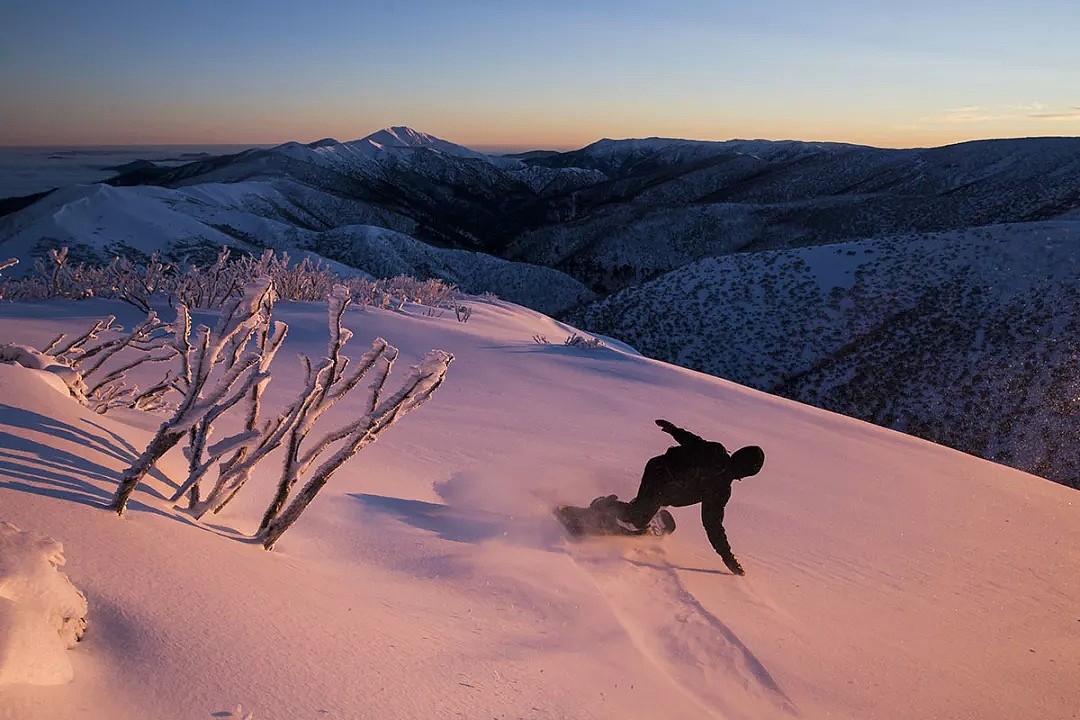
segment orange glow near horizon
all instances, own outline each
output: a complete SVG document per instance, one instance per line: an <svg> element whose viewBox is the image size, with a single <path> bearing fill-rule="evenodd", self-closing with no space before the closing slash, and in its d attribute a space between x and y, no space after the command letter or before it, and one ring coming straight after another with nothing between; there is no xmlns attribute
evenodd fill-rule
<svg viewBox="0 0 1080 720"><path fill-rule="evenodd" d="M650 126L643 123L594 123L495 127L489 122L484 123L393 120L379 123L334 123L328 126L281 117L253 123L253 131L238 123L188 122L182 119L172 122L140 123L127 127L120 123L76 132L44 123L26 132L9 133L0 144L12 146L232 145L271 145L291 141L310 142L331 136L342 142L358 139L389 125L405 125L462 145L491 152L536 149L565 151L579 148L603 138L629 138L662 137L703 140L756 139L819 142L840 142L888 148L932 147L974 140L1013 137L1080 135L1080 114L1038 124L1013 122L931 123L895 127L861 124L857 126L828 123L786 126L776 123L658 123Z"/></svg>
<svg viewBox="0 0 1080 720"><path fill-rule="evenodd" d="M749 138L844 142L885 147L933 146L983 138L1080 135L1080 45L1075 40L1080 4L1050 0L1052 13L999 3L974 13L969 2L898 3L805 2L723 3L683 0L659 4L589 0L526 3L413 1L405 17L394 3L239 3L190 0L186 3L56 2L7 3L0 33L0 145L268 144L333 137L348 142L387 126L402 125L475 148L572 149L600 139L656 136L708 140Z"/></svg>

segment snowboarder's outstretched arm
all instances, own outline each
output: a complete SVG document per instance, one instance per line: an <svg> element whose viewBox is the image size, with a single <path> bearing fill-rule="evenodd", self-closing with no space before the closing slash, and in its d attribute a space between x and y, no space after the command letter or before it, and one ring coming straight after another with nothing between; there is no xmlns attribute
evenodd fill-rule
<svg viewBox="0 0 1080 720"><path fill-rule="evenodd" d="M715 550L719 554L727 568L736 575L742 575L746 573L733 553L729 543L723 526L724 512L724 504L718 500L707 498L702 502L701 508L702 522L710 542Z"/></svg>
<svg viewBox="0 0 1080 720"><path fill-rule="evenodd" d="M664 431L669 434L681 445L692 445L706 442L704 439L682 428L677 427L672 423L663 419L659 419L654 422Z"/></svg>

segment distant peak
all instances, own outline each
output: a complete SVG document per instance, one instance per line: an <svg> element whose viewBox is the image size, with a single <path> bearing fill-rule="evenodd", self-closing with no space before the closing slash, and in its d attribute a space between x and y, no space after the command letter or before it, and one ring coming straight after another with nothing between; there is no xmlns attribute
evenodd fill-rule
<svg viewBox="0 0 1080 720"><path fill-rule="evenodd" d="M385 146L412 147L429 146L443 141L433 136L415 130L407 126L391 126L380 130L367 136L363 139Z"/></svg>
<svg viewBox="0 0 1080 720"><path fill-rule="evenodd" d="M407 126L394 126L384 129L400 139L427 139L433 137L425 133L413 129Z"/></svg>
<svg viewBox="0 0 1080 720"><path fill-rule="evenodd" d="M487 160L487 156L460 145L414 129L407 126L402 125L384 128L350 144L354 146L364 146L371 147L377 150L397 148L423 148L437 151L454 156Z"/></svg>

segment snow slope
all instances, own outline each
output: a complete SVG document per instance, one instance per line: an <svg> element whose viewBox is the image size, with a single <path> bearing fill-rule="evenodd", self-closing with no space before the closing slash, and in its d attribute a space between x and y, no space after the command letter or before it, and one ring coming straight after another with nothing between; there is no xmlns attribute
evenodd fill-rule
<svg viewBox="0 0 1080 720"><path fill-rule="evenodd" d="M1080 222L1053 221L989 226L945 233L899 235L782 251L738 254L705 259L607 297L576 312L572 320L589 330L619 337L648 355L933 440L1080 488L1080 458L1075 449L1080 390L1076 369L1080 351Z"/></svg>
<svg viewBox="0 0 1080 720"><path fill-rule="evenodd" d="M536 333L555 341L573 329L516 305L478 302L469 324L407 312L353 312L353 354L379 334L400 347L405 362L436 346L457 355L446 383L432 401L350 462L270 555L245 542L271 492L273 467L265 467L235 503L203 525L163 501L186 467L179 454L168 456L122 520L102 509L120 471L149 436L153 417L95 416L45 384L35 371L0 364L0 519L64 542L67 573L91 603L88 635L71 653L76 679L62 688L0 687L0 719L226 717L240 703L259 720L318 717L737 718L1075 718L1080 707L1080 495L1072 489L906 436L629 353L535 344ZM768 453L761 475L736 485L725 525L748 575L732 577L713 553L692 508L675 510L680 529L665 541L603 540L569 543L548 512L555 502L585 502L604 491L632 495L644 460L663 451L668 439L651 422L663 416L733 447L756 442ZM37 345L112 312L129 325L136 317L120 303L0 305L0 336ZM322 353L326 310L315 303L279 306L291 329L266 401L283 402L300 383L292 352Z"/></svg>

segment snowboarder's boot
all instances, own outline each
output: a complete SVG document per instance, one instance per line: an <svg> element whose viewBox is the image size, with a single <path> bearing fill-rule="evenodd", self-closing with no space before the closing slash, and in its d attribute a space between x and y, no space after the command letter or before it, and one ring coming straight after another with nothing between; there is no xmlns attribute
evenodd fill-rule
<svg viewBox="0 0 1080 720"><path fill-rule="evenodd" d="M646 528L646 534L661 536L673 533L677 527L674 519L670 512L665 508L661 508L650 520Z"/></svg>
<svg viewBox="0 0 1080 720"><path fill-rule="evenodd" d="M618 496L614 494L597 497L589 505L590 509L597 510L610 508L610 507L618 502Z"/></svg>

